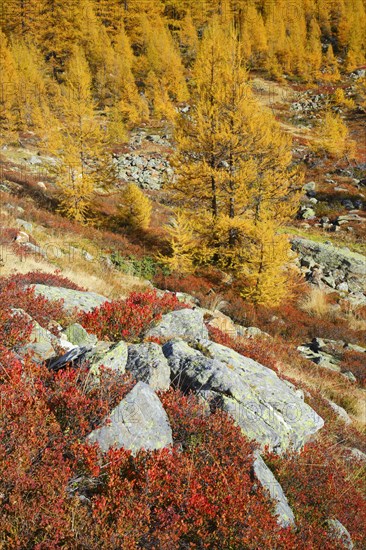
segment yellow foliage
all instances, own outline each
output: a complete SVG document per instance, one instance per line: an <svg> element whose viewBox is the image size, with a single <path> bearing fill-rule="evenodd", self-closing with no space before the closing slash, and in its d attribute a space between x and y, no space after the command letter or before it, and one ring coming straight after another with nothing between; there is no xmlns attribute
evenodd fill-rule
<svg viewBox="0 0 366 550"><path fill-rule="evenodd" d="M159 255L157 259L171 270L180 273L188 273L193 271L193 265L194 255L197 247L197 243L194 235L193 226L187 215L184 211L178 211L175 217L172 219L167 227L167 231L170 239L170 244L172 253L170 257Z"/></svg>
<svg viewBox="0 0 366 550"><path fill-rule="evenodd" d="M270 111L264 110L255 99L251 91L241 57L240 45L233 30L222 26L217 18L208 29L203 39L193 72L195 87L193 94L193 104L188 116L181 116L176 129L176 139L178 152L174 161L178 177L177 181L171 183L173 195L192 215L193 228L199 241L197 258L203 263L210 261L237 274L241 273L243 253L250 231L255 236L253 242L260 246L259 227L263 233L263 220L270 220L274 226L273 235L286 220L291 218L297 209L300 177L291 167L291 151L289 138L283 133ZM280 293L282 262L286 261L285 254L279 253L280 262L270 266L266 261L261 266L261 282L265 277L276 278ZM264 292L253 291L251 298L256 301ZM279 249L284 246L280 238L276 237Z"/></svg>
<svg viewBox="0 0 366 550"><path fill-rule="evenodd" d="M286 235L278 233L278 226L272 219L265 217L251 226L248 230L247 239L244 250L241 250L243 262L240 272L243 275L245 284L242 286L241 295L246 298L255 303L274 306L278 305L286 297L288 298L292 288L289 288L286 267L291 257L291 249L288 237Z"/></svg>
<svg viewBox="0 0 366 550"><path fill-rule="evenodd" d="M150 200L137 185L131 183L126 186L121 195L122 201L120 208L120 213L122 221L133 229L141 230L145 230L149 227L151 218L152 205Z"/></svg>
<svg viewBox="0 0 366 550"><path fill-rule="evenodd" d="M345 96L344 90L341 88L337 88L334 93L332 99L335 104L336 105L345 107L349 109L354 109L356 105L355 104L354 100Z"/></svg>
<svg viewBox="0 0 366 550"><path fill-rule="evenodd" d="M328 155L334 158L342 158L346 156L351 159L355 153L355 145L354 141L350 139L348 129L339 114L335 114L328 110L325 115L318 128L317 135L317 139L314 145L314 149L318 152Z"/></svg>

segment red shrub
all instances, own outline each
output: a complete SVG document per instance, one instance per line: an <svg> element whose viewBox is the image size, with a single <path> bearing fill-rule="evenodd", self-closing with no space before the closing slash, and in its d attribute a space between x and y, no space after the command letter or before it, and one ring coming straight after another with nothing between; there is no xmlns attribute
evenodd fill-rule
<svg viewBox="0 0 366 550"><path fill-rule="evenodd" d="M343 355L341 365L342 372L351 371L357 379L359 384L364 387L366 386L366 354L363 352L357 352L349 350L344 352Z"/></svg>
<svg viewBox="0 0 366 550"><path fill-rule="evenodd" d="M0 340L2 345L7 348L16 350L19 347L26 343L29 339L32 329L32 322L26 319L24 315L14 313L9 310L0 308Z"/></svg>
<svg viewBox="0 0 366 550"><path fill-rule="evenodd" d="M63 304L62 300L54 301L50 301L42 296L36 296L34 288L30 287L26 288L15 280L9 280L8 278L0 277L0 286L1 300L0 309L4 311L14 308L22 309L41 325L42 327L47 328L51 320L52 321L62 322L65 318L65 313L63 309Z"/></svg>
<svg viewBox="0 0 366 550"><path fill-rule="evenodd" d="M79 286L67 278L62 276L60 270L55 270L55 273L47 273L39 271L28 272L27 274L16 274L12 276L12 282L21 285L25 286L35 284L41 284L49 286L60 287L66 288L74 290L84 291L85 289Z"/></svg>
<svg viewBox="0 0 366 550"><path fill-rule="evenodd" d="M326 548L330 550L336 548L343 548L343 544L328 540L324 524L324 520L337 518L349 531L357 548L366 548L366 532L362 526L366 526L366 504L362 494L362 479L357 480L359 465L356 465L353 475L349 473L337 458L333 447L319 442L315 442L307 445L302 453L283 458L273 455L267 457L291 504L295 510L297 523L300 529L300 534L307 542L307 548Z"/></svg>
<svg viewBox="0 0 366 550"><path fill-rule="evenodd" d="M107 454L105 472L106 480L100 494L93 499L94 524L89 547L102 539L102 548L202 548L246 548L250 549L297 548L296 534L278 527L267 498L255 484L251 474L253 458L251 446L231 420L225 414L218 411L212 415L207 415L195 396L184 397L180 392L171 390L160 396L173 428L173 437L178 442L174 448L148 454L141 452L134 458L124 451L112 451Z"/></svg>
<svg viewBox="0 0 366 550"><path fill-rule="evenodd" d="M196 297L200 302L209 293L212 288L212 284L204 278L193 275L185 275L185 276L174 274L167 276L160 274L154 279L154 283L160 288L174 292L184 292Z"/></svg>
<svg viewBox="0 0 366 550"><path fill-rule="evenodd" d="M107 302L96 308L90 313L83 314L80 323L90 332L97 335L99 339L120 340L127 340L134 341L138 340L151 324L156 321L164 314L173 310L189 307L179 301L175 295L167 293L160 298L155 290L148 291L143 293L132 293L126 300L122 300Z"/></svg>

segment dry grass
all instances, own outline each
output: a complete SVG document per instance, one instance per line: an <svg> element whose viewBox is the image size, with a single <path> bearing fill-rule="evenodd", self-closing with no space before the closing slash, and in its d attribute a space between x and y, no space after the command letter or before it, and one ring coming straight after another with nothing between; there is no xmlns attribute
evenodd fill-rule
<svg viewBox="0 0 366 550"><path fill-rule="evenodd" d="M283 361L279 361L277 365L279 374L290 378L295 381L300 388L303 385L316 392L320 391L321 395L326 398L330 399L346 409L354 423L354 426L361 431L365 428L366 420L366 390L363 389L345 379L341 374L316 365L316 364L305 360L293 350L289 350L288 356Z"/></svg>
<svg viewBox="0 0 366 550"><path fill-rule="evenodd" d="M323 317L328 316L332 313L332 309L330 304L328 295L322 290L319 288L315 287L299 301L299 305L300 309L313 316L319 317Z"/></svg>
<svg viewBox="0 0 366 550"><path fill-rule="evenodd" d="M31 271L40 271L46 273L53 273L56 269L60 269L63 276L67 277L76 284L92 291L113 299L124 298L133 291L138 291L146 288L147 282L133 276L125 274L121 274L115 270L109 269L101 262L97 260L89 262L82 258L71 259L65 256L51 261L32 254L27 254L21 257L17 256L10 247L3 247L1 251L0 275L7 276L17 273L25 274Z"/></svg>

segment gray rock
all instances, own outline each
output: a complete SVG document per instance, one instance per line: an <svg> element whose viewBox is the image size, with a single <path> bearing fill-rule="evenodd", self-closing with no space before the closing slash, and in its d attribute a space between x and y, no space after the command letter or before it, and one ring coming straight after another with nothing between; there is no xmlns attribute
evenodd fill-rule
<svg viewBox="0 0 366 550"><path fill-rule="evenodd" d="M128 357L126 366L126 370L132 373L133 377L137 380L147 383L155 390L167 390L170 385L170 370L168 362L163 353L161 346L155 343L150 342L133 345L128 346Z"/></svg>
<svg viewBox="0 0 366 550"><path fill-rule="evenodd" d="M108 298L93 292L88 292L78 291L66 288L49 286L40 284L34 285L36 295L40 295L44 296L50 300L64 300L64 309L71 312L75 308L84 312L88 312L108 301Z"/></svg>
<svg viewBox="0 0 366 550"><path fill-rule="evenodd" d="M32 232L33 226L33 224L22 219L18 218L17 217L16 222L17 226L25 229L26 231L31 232Z"/></svg>
<svg viewBox="0 0 366 550"><path fill-rule="evenodd" d="M168 339L178 337L182 339L193 340L200 338L208 338L208 331L205 325L203 316L204 314L202 309L183 309L163 315L161 321L146 334L147 337L163 338Z"/></svg>
<svg viewBox="0 0 366 550"><path fill-rule="evenodd" d="M347 248L334 247L331 243L320 243L298 237L292 238L292 246L295 252L299 254L300 258L312 258L315 264L323 267L324 274L320 274L320 280L325 281L325 277L330 277L329 281L333 287L335 278L338 284L343 281L347 282L350 293L365 293L366 285L366 257L360 254L351 251Z"/></svg>
<svg viewBox="0 0 366 550"><path fill-rule="evenodd" d="M279 525L285 528L291 526L295 526L295 520L293 512L289 505L286 497L280 484L271 471L267 466L258 452L257 453L253 464L253 468L255 475L263 488L269 493L271 498L276 502L275 510Z"/></svg>
<svg viewBox="0 0 366 550"><path fill-rule="evenodd" d="M326 521L328 528L330 537L334 539L340 539L344 545L347 550L352 550L354 547L350 534L343 524L339 520L335 519L330 519Z"/></svg>
<svg viewBox="0 0 366 550"><path fill-rule="evenodd" d="M350 458L352 461L352 459L364 462L366 462L366 454L357 448L352 448L348 449L350 452Z"/></svg>
<svg viewBox="0 0 366 550"><path fill-rule="evenodd" d="M357 381L357 379L351 371L347 371L342 373L341 374L350 381L354 383L358 382Z"/></svg>
<svg viewBox="0 0 366 550"><path fill-rule="evenodd" d="M168 360L172 374L172 383L186 391L194 390L201 395L215 407L219 406L228 412L248 437L255 440L263 447L267 445L276 452L282 452L289 448L300 449L309 437L322 427L324 422L289 386L279 379L275 372L248 358L244 357L230 349L202 338L198 344L200 352L181 340L172 340L163 346L163 351Z"/></svg>
<svg viewBox="0 0 366 550"><path fill-rule="evenodd" d="M340 419L348 425L352 423L352 421L345 409L330 400L327 399L327 403L328 402L330 406Z"/></svg>
<svg viewBox="0 0 366 550"><path fill-rule="evenodd" d="M87 346L96 344L97 340L96 336L87 332L79 323L74 323L66 328L63 333L68 341L72 344L77 345L81 347L83 346Z"/></svg>
<svg viewBox="0 0 366 550"><path fill-rule="evenodd" d="M111 346L106 350L102 348L93 355L90 360L90 369L93 374L98 376L100 371L100 367L103 366L108 369L118 371L122 374L125 373L128 355L128 346L126 342L122 341Z"/></svg>
<svg viewBox="0 0 366 550"><path fill-rule="evenodd" d="M315 218L315 212L312 208L308 207L305 207L301 212L301 218L305 220L311 219Z"/></svg>
<svg viewBox="0 0 366 550"><path fill-rule="evenodd" d="M105 425L89 434L87 440L91 443L98 443L103 452L108 451L111 447L124 448L135 453L142 449L149 450L154 450L169 446L173 443L172 434L167 415L154 391L146 384L139 381L132 390L110 414Z"/></svg>

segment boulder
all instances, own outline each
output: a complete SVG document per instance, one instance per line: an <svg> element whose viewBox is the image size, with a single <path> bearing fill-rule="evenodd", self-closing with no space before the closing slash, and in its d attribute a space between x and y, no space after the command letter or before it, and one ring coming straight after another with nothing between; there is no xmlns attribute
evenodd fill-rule
<svg viewBox="0 0 366 550"><path fill-rule="evenodd" d="M295 520L293 512L289 505L286 497L280 484L266 464L258 452L257 451L253 466L253 470L256 477L265 491L267 491L272 499L276 502L275 507L275 511L279 525L284 528L295 525Z"/></svg>
<svg viewBox="0 0 366 550"><path fill-rule="evenodd" d="M177 337L186 340L195 340L199 338L208 338L208 331L204 321L204 311L199 308L195 309L184 309L176 311L163 315L161 321L154 327L147 332L146 337L151 338L160 338L169 339Z"/></svg>
<svg viewBox="0 0 366 550"><path fill-rule="evenodd" d="M220 407L229 413L247 437L256 441L263 447L267 446L280 454L290 448L300 449L308 438L323 426L324 422L301 398L297 393L277 376L275 372L250 359L245 357L226 347L201 338L198 343L198 349L194 349L182 340L172 340L163 345L163 351L168 360L171 369L172 383L185 391L194 390L208 401L212 407Z"/></svg>
<svg viewBox="0 0 366 550"><path fill-rule="evenodd" d="M167 390L170 385L170 370L167 359L165 357L160 346L155 343L149 342L135 345L129 345L128 350L128 354L126 370L130 372L135 379L146 383L151 386L154 390Z"/></svg>
<svg viewBox="0 0 366 550"><path fill-rule="evenodd" d="M173 444L172 434L167 415L159 399L151 387L142 382L138 382L132 390L111 413L107 419L107 423L89 434L86 440L91 443L98 443L102 451L106 452L112 447L128 449L135 453L142 449L149 450L156 450Z"/></svg>
<svg viewBox="0 0 366 550"><path fill-rule="evenodd" d="M84 312L88 312L108 301L108 298L93 292L89 292L79 291L61 287L48 286L40 284L34 285L36 295L41 295L51 300L64 300L64 309L70 312L76 308L77 309Z"/></svg>

